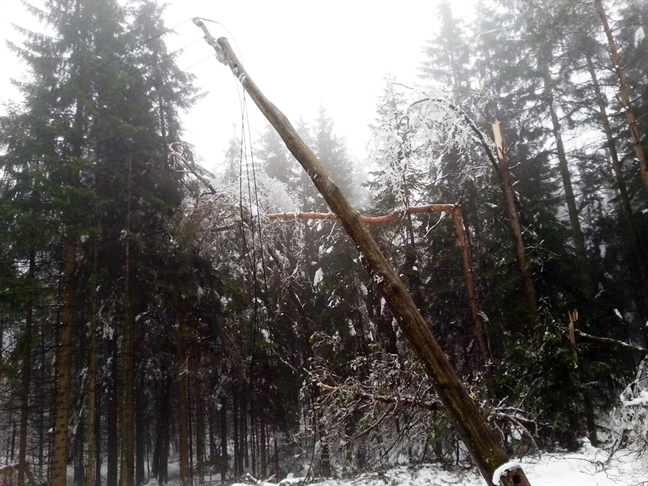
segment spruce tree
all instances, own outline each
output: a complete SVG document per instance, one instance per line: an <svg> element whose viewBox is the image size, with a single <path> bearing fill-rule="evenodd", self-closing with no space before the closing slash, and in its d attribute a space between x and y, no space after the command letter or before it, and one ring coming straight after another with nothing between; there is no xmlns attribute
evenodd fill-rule
<svg viewBox="0 0 648 486"><path fill-rule="evenodd" d="M78 371L88 357L81 353L72 358L73 344L87 339L82 324L101 306L105 316L113 312L119 325L110 319L97 323L121 338L121 353L114 345L112 388L109 392L110 403L115 403L120 392L122 484L132 484L135 472L135 429L142 430L142 420L135 420L137 369L140 358L135 348L144 334L137 324L137 316L149 311L159 269L165 263L157 257L171 242L166 229L170 216L179 209L183 195L182 176L168 165L167 144L181 136L178 112L190 106L195 95L187 76L180 74L161 38L167 32L160 20L161 11L153 1L142 1L125 8L115 1L89 2L74 0L46 2L43 10L31 10L56 33L53 37L23 30L27 40L14 49L30 66L30 78L19 85L25 97L25 105L2 119L3 173L5 177L2 198L12 198L11 213L23 204L40 220L24 256L50 254L63 263L53 272L61 282L48 281L50 292L59 289L60 322L56 333L48 335L57 351L57 387L50 481L54 484L64 484L70 448L68 431L71 420L79 421L79 432L95 426L84 422L83 414L71 417L70 406L80 398L71 394L72 389L82 389ZM116 484L117 447L108 449L108 483ZM22 229L14 217L7 237L17 242ZM108 429L109 446L115 437L116 427ZM76 451L82 450L83 436L76 436ZM109 413L108 421L117 419L116 409ZM83 456L75 454L77 465L82 467ZM98 349L104 352L110 348L105 341ZM104 283L97 285L97 274L105 277ZM9 239L7 249L18 247ZM40 271L35 258L34 273Z"/></svg>

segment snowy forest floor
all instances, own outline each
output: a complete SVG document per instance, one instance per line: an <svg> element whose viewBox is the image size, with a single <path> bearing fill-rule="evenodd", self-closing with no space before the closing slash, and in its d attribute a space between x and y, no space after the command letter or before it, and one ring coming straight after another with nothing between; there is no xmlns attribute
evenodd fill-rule
<svg viewBox="0 0 648 486"><path fill-rule="evenodd" d="M575 453L545 453L538 457L525 457L519 461L533 486L606 486L610 485L621 486L648 486L648 451L637 451L620 450L612 454L602 449L596 448L586 443L580 451ZM279 485L307 484L314 486L421 486L439 485L470 486L486 484L475 468L457 468L450 470L439 465L430 464L417 466L403 466L375 472L365 473L353 478L318 480L303 482L303 478L289 477L280 481ZM241 486L247 483L234 483ZM268 486L277 483L264 483Z"/></svg>

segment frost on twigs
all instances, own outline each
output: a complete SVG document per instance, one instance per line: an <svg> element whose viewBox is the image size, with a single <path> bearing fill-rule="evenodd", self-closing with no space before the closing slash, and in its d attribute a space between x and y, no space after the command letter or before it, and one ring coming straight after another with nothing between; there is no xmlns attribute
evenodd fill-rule
<svg viewBox="0 0 648 486"><path fill-rule="evenodd" d="M648 450L648 358L644 358L640 364L634 381L627 386L620 396L621 406L617 407L613 414L613 429L616 436L615 448L622 448L635 451L641 455L645 455Z"/></svg>
<svg viewBox="0 0 648 486"><path fill-rule="evenodd" d="M295 212L298 205L283 183L267 176L263 171L257 171L254 180L213 181L212 185L216 188L217 194L210 194L198 191L184 200L186 233L192 236L194 246L200 255L210 260L215 267L222 265L234 273L243 274L247 271L235 263L241 259L235 253L243 250L234 243L245 239L249 248L253 244L262 246L265 241L283 237L287 226L266 220L263 215L270 213ZM286 243L295 248L295 253L299 254L302 240L300 227L292 228Z"/></svg>
<svg viewBox="0 0 648 486"><path fill-rule="evenodd" d="M421 462L468 462L469 458L448 421L444 410L433 389L433 384L418 360L405 348L398 350L398 354L387 353L376 345L370 345L371 352L348 361L343 370L333 365L346 352L340 336L317 333L312 339L315 358L311 360L308 382L316 384L318 389L315 406L321 413L320 422L327 431L333 465L342 473L351 473L370 469ZM379 338L381 330L371 328L364 337L374 343L372 337ZM303 393L311 393L305 387Z"/></svg>
<svg viewBox="0 0 648 486"><path fill-rule="evenodd" d="M537 442L537 437L539 430L547 425L539 422L538 417L528 410L524 409L520 404L512 405L508 404L504 401L491 408L487 408L488 412L488 421L491 425L492 429L499 435L501 443L505 444L508 450L512 451L515 456L520 457L534 454L541 458L541 452Z"/></svg>
<svg viewBox="0 0 648 486"><path fill-rule="evenodd" d="M377 165L378 170L372 174L371 186L374 192L389 195L396 200L396 204L403 207L421 204L432 187L446 185L452 180L460 182L481 177L485 174L484 156L474 157L479 144L469 123L464 107L454 99L452 94L436 89L412 89L393 83L388 87L378 109L379 117L378 122L373 128L371 159ZM448 164L447 158L460 160L458 164ZM465 103L474 104L474 98L468 98ZM479 108L470 106L468 112Z"/></svg>

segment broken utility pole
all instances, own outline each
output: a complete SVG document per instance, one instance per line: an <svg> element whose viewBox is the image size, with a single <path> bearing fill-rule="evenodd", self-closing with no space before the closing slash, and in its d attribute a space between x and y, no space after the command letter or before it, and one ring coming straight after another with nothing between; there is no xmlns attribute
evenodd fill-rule
<svg viewBox="0 0 648 486"><path fill-rule="evenodd" d="M498 483L503 486L531 486L519 464L510 464L508 456L486 423L477 405L467 392L416 306L405 286L389 264L359 216L324 170L313 152L301 139L286 117L264 96L251 79L233 52L226 38L220 38L215 42L200 19L193 20L204 31L208 42L216 51L219 61L229 66L244 88L279 134L290 151L306 171L355 245L364 266L371 276L434 383L436 392L444 405L461 438L487 483L493 485L493 474L505 470Z"/></svg>

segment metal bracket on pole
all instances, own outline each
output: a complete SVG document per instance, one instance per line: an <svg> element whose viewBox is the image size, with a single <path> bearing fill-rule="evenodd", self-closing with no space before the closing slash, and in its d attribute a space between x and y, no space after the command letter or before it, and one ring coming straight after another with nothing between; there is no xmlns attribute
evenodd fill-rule
<svg viewBox="0 0 648 486"><path fill-rule="evenodd" d="M205 25L200 18L197 17L193 19L194 24L203 30L205 37L206 42L213 47L216 53L217 60L223 64L227 65L226 57L224 51L210 33Z"/></svg>

